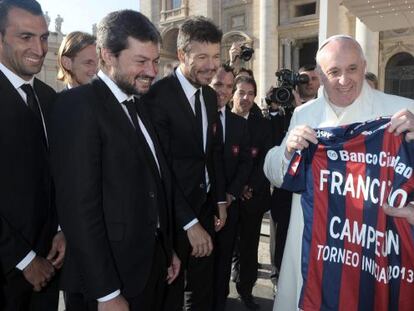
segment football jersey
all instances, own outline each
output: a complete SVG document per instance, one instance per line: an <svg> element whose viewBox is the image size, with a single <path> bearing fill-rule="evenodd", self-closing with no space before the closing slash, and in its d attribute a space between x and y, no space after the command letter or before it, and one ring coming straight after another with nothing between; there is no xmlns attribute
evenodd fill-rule
<svg viewBox="0 0 414 311"><path fill-rule="evenodd" d="M294 154L290 162L282 187L288 190L301 193L301 201L304 217L304 228L302 240L302 267L303 285L299 306L302 310L354 310L369 311L396 310L403 311L414 310L414 228L405 219L386 216L381 208L384 202L395 208L403 207L413 200L414 192L413 168L414 164L414 143L405 141L403 134L396 136L386 130L390 124L390 118L380 118L375 120L341 127L315 129L319 143Z"/></svg>

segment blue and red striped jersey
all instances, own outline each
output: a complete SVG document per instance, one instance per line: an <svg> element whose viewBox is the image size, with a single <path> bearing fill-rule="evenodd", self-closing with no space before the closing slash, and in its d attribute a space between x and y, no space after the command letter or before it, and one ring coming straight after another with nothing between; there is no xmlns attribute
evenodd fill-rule
<svg viewBox="0 0 414 311"><path fill-rule="evenodd" d="M386 130L390 124L390 118L380 118L375 120L362 123L357 123L342 127L316 129L319 143L294 154L284 179L282 187L288 190L302 193L301 200L304 217L304 229L302 243L302 267L303 285L299 306L302 310L359 310L363 311L414 310L414 226L410 225L406 219L386 216L381 207L384 202L396 208L405 206L413 200L414 192L413 168L414 164L414 143L405 141L404 134L396 136Z"/></svg>

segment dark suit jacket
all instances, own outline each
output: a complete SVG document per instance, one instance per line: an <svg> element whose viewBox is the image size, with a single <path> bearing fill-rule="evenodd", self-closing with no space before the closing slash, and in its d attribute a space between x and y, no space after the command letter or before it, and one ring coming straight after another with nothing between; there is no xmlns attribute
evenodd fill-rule
<svg viewBox="0 0 414 311"><path fill-rule="evenodd" d="M243 118L231 112L229 108L226 108L225 113L225 137L223 157L224 163L224 169L226 180L226 192L231 194L237 198L241 195L244 187L246 185L251 172L253 162L250 153L250 138L248 130L247 121Z"/></svg>
<svg viewBox="0 0 414 311"><path fill-rule="evenodd" d="M2 273L7 274L25 257L30 250L34 250L39 256L46 256L50 248L52 239L57 230L57 221L55 207L53 201L52 183L50 174L48 149L45 143L42 123L24 102L21 96L1 71L0 74L0 173L0 260L2 264ZM47 126L50 106L55 99L56 93L48 86L35 78L34 86Z"/></svg>
<svg viewBox="0 0 414 311"><path fill-rule="evenodd" d="M175 73L160 80L153 85L149 93L144 98L150 112L164 151L174 176L175 198L175 210L178 227L182 227L199 215L201 207L206 200L205 167L207 167L211 186L211 191L214 201L225 201L225 183L222 164L222 137L221 128L217 114L217 99L215 91L208 86L201 88L206 107L208 123L206 152L203 151L202 143L197 135L196 118Z"/></svg>
<svg viewBox="0 0 414 311"><path fill-rule="evenodd" d="M274 220L279 220L281 213L289 213L291 205L292 197L292 192L279 188L275 187L274 186L272 195L273 201L271 205L271 212ZM270 120L272 131L272 146L279 146L284 138L287 132L290 122L291 117L293 112L288 110L284 116L279 113L274 116L270 115Z"/></svg>
<svg viewBox="0 0 414 311"><path fill-rule="evenodd" d="M250 154L253 159L253 168L249 177L248 184L253 190L253 196L258 196L270 193L270 184L264 174L263 168L265 156L272 145L271 138L271 130L269 121L263 117L261 113L250 111L247 122L250 136L251 147L250 148Z"/></svg>
<svg viewBox="0 0 414 311"><path fill-rule="evenodd" d="M61 93L54 108L52 115L51 157L56 186L56 198L58 212L62 229L67 239L67 253L62 273L62 284L64 289L73 292L80 292L90 299L102 297L119 288L126 297L132 297L141 293L149 277L153 258L158 218L166 249L170 258L171 244L170 204L171 190L170 175L155 134L145 110L141 109L141 118L153 140L161 169L162 180L148 147L142 147L134 128L121 106L112 93L102 80L96 78L90 84L78 87Z"/></svg>

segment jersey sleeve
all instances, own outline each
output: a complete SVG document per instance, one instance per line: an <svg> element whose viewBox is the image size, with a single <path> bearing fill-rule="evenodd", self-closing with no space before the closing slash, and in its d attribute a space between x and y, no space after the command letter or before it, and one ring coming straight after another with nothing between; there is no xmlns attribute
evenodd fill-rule
<svg viewBox="0 0 414 311"><path fill-rule="evenodd" d="M285 175L283 181L281 188L290 191L300 193L298 192L303 192L306 188L306 166L307 150L303 151L296 151L292 157Z"/></svg>

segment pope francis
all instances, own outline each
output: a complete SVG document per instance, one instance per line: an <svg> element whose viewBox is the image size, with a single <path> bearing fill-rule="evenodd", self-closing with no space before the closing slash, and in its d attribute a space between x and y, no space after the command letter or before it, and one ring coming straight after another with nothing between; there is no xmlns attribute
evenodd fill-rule
<svg viewBox="0 0 414 311"><path fill-rule="evenodd" d="M336 126L365 121L381 116L393 116L389 130L397 134L407 131L406 140L414 140L414 101L410 99L389 95L373 89L365 81L364 76L366 68L366 61L360 45L351 37L343 35L337 35L329 38L321 44L316 56L317 70L323 86L320 93L320 97L297 108L292 117L288 133L280 146L275 147L268 152L264 166L264 172L271 183L277 186L281 185L290 159L295 150L301 150L309 146L309 142L317 143L316 132L312 129L319 127ZM300 195L294 193L289 228L274 307L274 311L289 311L298 310L298 304L302 287L301 260L301 242L304 224L300 200ZM414 207L410 205L397 211L385 206L384 211L388 214L399 217L406 217L408 221L414 223Z"/></svg>

